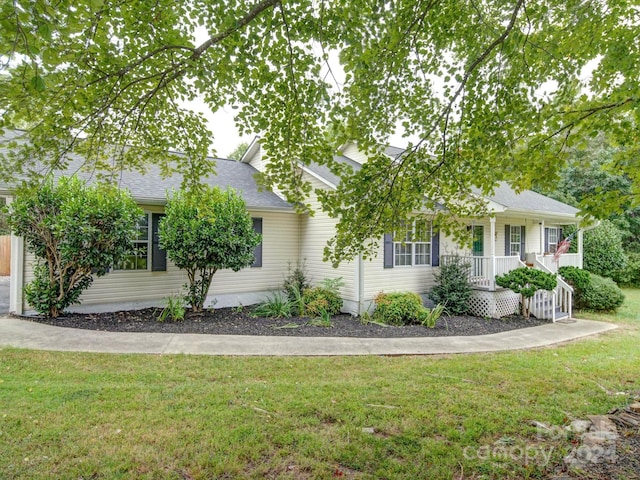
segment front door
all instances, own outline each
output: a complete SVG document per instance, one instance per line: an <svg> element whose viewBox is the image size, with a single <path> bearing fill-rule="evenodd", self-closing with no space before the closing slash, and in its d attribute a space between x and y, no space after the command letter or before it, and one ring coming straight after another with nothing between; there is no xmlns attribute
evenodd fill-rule
<svg viewBox="0 0 640 480"><path fill-rule="evenodd" d="M473 225L473 238L472 255L475 257L484 257L484 227L481 225ZM473 267L472 276L484 276L483 260L479 258L473 261Z"/></svg>

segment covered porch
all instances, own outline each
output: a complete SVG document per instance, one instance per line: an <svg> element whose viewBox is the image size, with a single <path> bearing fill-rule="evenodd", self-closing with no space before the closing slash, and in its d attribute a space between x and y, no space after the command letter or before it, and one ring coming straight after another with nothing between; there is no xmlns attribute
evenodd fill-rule
<svg viewBox="0 0 640 480"><path fill-rule="evenodd" d="M474 314L500 317L514 313L519 304L519 296L498 286L495 281L496 276L505 274L520 267L536 268L546 272L556 274L559 267L566 266L582 267L582 232L578 231L574 241L577 241L578 253L564 253L555 258L555 249L562 236L562 227L571 224L568 219L544 220L524 216L520 218L508 217L492 217L484 221L474 221L469 228L473 237L473 245L470 251L459 251L452 255L441 255L440 259L441 265L462 260L468 267L468 280L474 291L472 306ZM553 292L537 292L532 301L532 312L536 317L550 319L555 321L572 316L573 288L558 276L558 285Z"/></svg>

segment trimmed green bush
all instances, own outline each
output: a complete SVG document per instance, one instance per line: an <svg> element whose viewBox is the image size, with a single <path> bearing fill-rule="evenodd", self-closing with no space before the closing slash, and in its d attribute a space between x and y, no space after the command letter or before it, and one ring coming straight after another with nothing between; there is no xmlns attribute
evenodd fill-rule
<svg viewBox="0 0 640 480"><path fill-rule="evenodd" d="M456 256L453 262L440 266L440 272L436 274L436 284L431 290L428 295L431 300L438 304L444 305L447 312L452 315L457 315L466 314L469 310L469 301L472 294L472 290L468 280L470 265L461 258Z"/></svg>
<svg viewBox="0 0 640 480"><path fill-rule="evenodd" d="M56 184L51 177L37 185L18 188L15 201L8 208L8 221L15 234L24 237L26 248L36 256L34 280L25 287L25 298L36 311L50 317L58 317L68 306L79 302L80 294L92 284L94 277L103 276L129 252L132 246L131 240L136 234L136 221L142 213L128 192L107 184L88 185L77 177L60 177Z"/></svg>
<svg viewBox="0 0 640 480"><path fill-rule="evenodd" d="M261 241L261 235L254 231L251 217L247 210L244 199L232 189L221 190L217 187L203 187L199 190L174 192L168 199L165 209L166 215L159 225L160 245L167 250L167 255L179 269L185 270L188 282L185 286L187 292L185 299L195 312L202 311L214 274L220 269L229 269L235 272L254 263L254 249Z"/></svg>
<svg viewBox="0 0 640 480"><path fill-rule="evenodd" d="M591 283L591 274L587 271L574 266L566 266L558 268L558 272L564 280L574 288L574 306L579 309L586 308L583 296L585 290Z"/></svg>
<svg viewBox="0 0 640 480"><path fill-rule="evenodd" d="M611 311L616 309L621 306L624 301L624 295L622 291L612 279L599 276L600 275L590 274L590 283L582 293L581 302L587 309L603 311Z"/></svg>
<svg viewBox="0 0 640 480"><path fill-rule="evenodd" d="M496 284L504 288L508 288L521 295L522 314L525 318L529 318L530 314L530 307L531 299L537 290L543 290L552 291L557 285L557 280L555 275L532 268L522 267L513 270L501 276L495 276Z"/></svg>
<svg viewBox="0 0 640 480"><path fill-rule="evenodd" d="M305 289L302 296L302 300L304 307L304 314L313 317L320 317L328 315L335 315L339 313L342 307L343 303L342 299L336 291L323 286L319 286Z"/></svg>
<svg viewBox="0 0 640 480"><path fill-rule="evenodd" d="M386 293L380 292L375 298L376 308L373 314L373 319L386 324L400 326L400 325L419 324L424 318L424 313L425 309L421 298L418 294L411 292L402 292Z"/></svg>

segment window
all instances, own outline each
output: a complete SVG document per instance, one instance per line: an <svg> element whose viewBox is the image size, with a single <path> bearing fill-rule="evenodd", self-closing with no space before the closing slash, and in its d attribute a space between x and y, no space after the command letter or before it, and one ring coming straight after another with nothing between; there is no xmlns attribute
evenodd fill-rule
<svg viewBox="0 0 640 480"><path fill-rule="evenodd" d="M510 226L510 236L509 241L510 245L509 247L510 255L516 255L521 256L521 249L522 231L521 226Z"/></svg>
<svg viewBox="0 0 640 480"><path fill-rule="evenodd" d="M431 265L431 245L432 231L430 222L420 221L416 221L405 225L394 235L393 252L394 250L394 266L408 266Z"/></svg>
<svg viewBox="0 0 640 480"><path fill-rule="evenodd" d="M545 252L550 253L555 253L557 249L558 242L560 241L561 237L559 228L551 227L546 229L546 245Z"/></svg>
<svg viewBox="0 0 640 480"><path fill-rule="evenodd" d="M140 217L136 226L136 235L133 241L133 247L115 267L116 270L148 270L149 264L150 243L151 235L151 223L149 220L150 214L145 214Z"/></svg>

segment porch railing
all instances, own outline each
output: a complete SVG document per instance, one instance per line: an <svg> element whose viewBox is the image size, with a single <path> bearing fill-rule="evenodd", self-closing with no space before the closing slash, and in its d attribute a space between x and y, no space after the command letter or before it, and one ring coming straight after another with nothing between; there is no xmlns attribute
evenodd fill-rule
<svg viewBox="0 0 640 480"><path fill-rule="evenodd" d="M543 265L552 273L557 273L558 268L564 266L570 266L581 267L580 260L580 254L573 254L565 253L560 256L557 263L554 260L554 255L536 255L536 259Z"/></svg>
<svg viewBox="0 0 640 480"><path fill-rule="evenodd" d="M493 257L475 256L467 256L443 255L440 262L444 265L457 261L460 261L469 265L468 276L469 283L474 286L484 288L491 290L495 290L496 286L495 281L495 276L504 274L519 267L523 267L526 265L516 256L497 256Z"/></svg>
<svg viewBox="0 0 640 480"><path fill-rule="evenodd" d="M550 319L554 322L560 317L569 316L567 317L572 318L573 288L559 276L557 276L557 285L553 292L553 308L550 312L546 309L537 313L532 310L533 314L540 318L546 318ZM537 256L533 266L548 273L558 274L546 266L543 260L549 257ZM539 293L542 298L544 291L538 291L536 297Z"/></svg>

